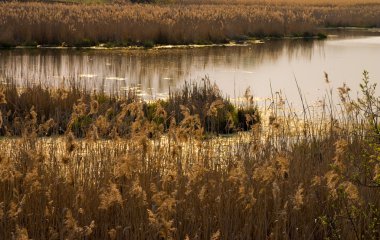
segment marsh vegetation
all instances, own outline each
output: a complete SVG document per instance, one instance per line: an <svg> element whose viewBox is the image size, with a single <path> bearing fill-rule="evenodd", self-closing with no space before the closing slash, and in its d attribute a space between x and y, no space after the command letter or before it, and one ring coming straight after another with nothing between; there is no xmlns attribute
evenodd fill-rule
<svg viewBox="0 0 380 240"><path fill-rule="evenodd" d="M210 50L216 52L215 56L199 54L201 62L188 69L189 55L198 51L179 50L176 54L158 50L135 52L114 51L112 55L94 53L71 50L35 51L29 59L30 49L0 51L0 235L0 239L26 240L31 239L108 239L112 240L147 239L380 239L380 98L376 86L365 71L357 94L344 84L337 89L325 72L326 95L314 106L309 106L296 78L295 83L300 103L295 107L281 91L272 91L265 105L259 104L249 88L239 97L231 99L206 77L201 81L185 83L174 91L170 81L179 81L195 68L214 69L205 67L208 61L222 62L222 75L235 77L236 69L253 71L256 61L268 56L272 65L283 51L287 62L299 51L306 53L310 61L315 50L309 41L302 41L300 47L283 48L283 44L272 43L268 48L253 47ZM355 26L360 27L379 27L380 1L339 0L334 2L312 0L306 4L300 0L238 0L232 4L226 0L136 1L156 4L135 4L120 1L86 0L84 4L69 0L60 2L0 2L0 47L5 48L17 46L108 47L133 45L151 47L157 44L202 44L250 41L254 38L314 37L325 27ZM153 90L152 85L142 86L143 81L154 76L165 82L157 82L158 90L164 83L170 89L165 98L144 98L145 91ZM363 39L367 52L357 47L356 51L368 53L366 64L371 68L379 38ZM346 52L347 46L337 41L333 52ZM143 65L141 60L130 60L147 54L147 61L158 65ZM132 67L141 72L137 77L128 73ZM165 68L164 73L158 73L157 68ZM358 44L357 38L347 44ZM241 65L227 66L238 61ZM350 65L341 64L346 68L355 68Z"/></svg>
<svg viewBox="0 0 380 240"><path fill-rule="evenodd" d="M85 47L103 44L102 46L127 46L134 45L150 47L156 44L189 44L226 43L232 40L240 41L252 38L295 36L300 37L312 37L321 32L320 27L338 26L365 27L378 27L380 23L378 17L380 10L380 5L375 1L369 1L364 3L360 1L340 1L335 4L313 2L309 4L303 4L299 1L281 2L247 2L232 4L221 2L217 4L210 3L166 4L80 4L21 2L10 2L0 3L0 46L9 47L18 45L31 46L44 45Z"/></svg>
<svg viewBox="0 0 380 240"><path fill-rule="evenodd" d="M318 118L312 117L306 105L299 116L289 108L286 100L279 94L272 98L272 104L256 118L257 113L243 115L248 128L227 137L208 131L201 114L206 110L206 117L226 116L225 107L229 101L216 98L215 89L204 86L185 86L184 90L172 96L173 108L165 108L165 104L159 102L149 105L134 97L118 96L102 101L100 95L71 89L65 93L36 87L17 92L11 92L12 87L3 87L0 96L2 117L1 126L8 136L0 140L0 233L2 239L154 239L373 239L379 238L380 137L379 124L380 99L376 95L375 88L365 71L358 98L350 97L350 89L345 85L338 89L341 101L339 105L332 104L328 96ZM52 102L54 106L66 106L61 113L67 112L67 121L52 119L46 101L37 101L41 96L67 96L65 101ZM56 122L68 123L63 135L53 135ZM77 124L83 117L94 119L86 125ZM19 110L6 114L10 106L22 106ZM248 91L246 106L255 106ZM26 99L36 105L30 108L21 99ZM207 96L200 105L191 99L201 100L203 96ZM11 117L18 114L20 121L11 121ZM112 112L106 111L110 106L113 99ZM10 130L18 128L19 135Z"/></svg>

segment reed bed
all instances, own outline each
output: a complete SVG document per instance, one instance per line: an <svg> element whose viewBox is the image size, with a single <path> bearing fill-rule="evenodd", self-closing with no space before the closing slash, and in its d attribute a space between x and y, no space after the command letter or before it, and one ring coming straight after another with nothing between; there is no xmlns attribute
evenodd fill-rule
<svg viewBox="0 0 380 240"><path fill-rule="evenodd" d="M244 103L239 106L233 105L229 99L223 96L220 90L206 77L199 83L186 83L179 89L171 91L167 99L161 99L154 101L147 101L139 96L139 88L130 88L112 92L101 90L91 92L86 88L73 80L66 84L62 83L61 87L57 88L27 82L21 88L11 79L5 80L4 84L0 85L1 94L6 101L0 107L2 114L2 127L0 127L0 136L22 136L26 127L28 128L32 122L39 136L48 136L61 135L70 131L78 137L85 137L90 129L96 129L96 134L103 138L110 138L115 132L119 136L128 136L132 134L131 126L141 120L149 122L153 128L160 127L162 132L166 132L172 123L177 124L183 121L188 115L197 116L198 120L196 127L208 133L232 133L243 130L248 130L251 125L259 121L258 111L249 90L245 93Z"/></svg>
<svg viewBox="0 0 380 240"><path fill-rule="evenodd" d="M268 110L270 117L252 125L250 130L227 137L223 136L205 137L199 114L195 114L182 105L182 120L178 122L172 120L166 131L162 121L148 122L141 102L131 102L125 104L135 118L129 135L122 135L117 128L110 138L101 138L101 128L88 128L86 138L77 138L72 131L66 131L65 136L51 137L39 137L36 111L32 108L26 117L22 137L9 137L0 139L0 239L378 239L380 232L380 128L379 124L380 100L366 72L358 99L351 98L349 88L343 85L339 90L341 101L339 111L331 103L321 108L321 117L315 121L310 116L306 105L303 114L298 116L287 107L286 100L280 97L274 98ZM154 112L154 118L159 119L171 114L162 109ZM0 94L1 108L9 101L4 94ZM209 115L216 114L211 106ZM72 115L84 114L76 110ZM82 108L77 103L75 109Z"/></svg>
<svg viewBox="0 0 380 240"><path fill-rule="evenodd" d="M80 4L44 3L22 2L2 2L0 6L0 45L6 47L21 45L31 46L44 45L67 46L78 46L82 47L103 44L107 46L127 46L132 45L151 46L155 44L223 43L233 40L240 40L255 37L312 36L320 32L319 27L334 26L380 27L379 15L380 5L376 3L368 4L357 4L317 5L254 3L250 4L171 4L167 5L127 4L122 5L112 4L92 4L88 5Z"/></svg>
<svg viewBox="0 0 380 240"><path fill-rule="evenodd" d="M380 2L379 0L334 0L333 2L328 0L311 0L307 1L299 0L235 0L231 1L223 0L206 0L208 1L200 0L179 0L174 2L185 4L191 4L195 3L200 4L226 4L230 3L239 4L244 4L248 5L252 4L256 4L279 5L299 5L308 6L312 5L317 6L321 6L352 5L364 5L379 4Z"/></svg>

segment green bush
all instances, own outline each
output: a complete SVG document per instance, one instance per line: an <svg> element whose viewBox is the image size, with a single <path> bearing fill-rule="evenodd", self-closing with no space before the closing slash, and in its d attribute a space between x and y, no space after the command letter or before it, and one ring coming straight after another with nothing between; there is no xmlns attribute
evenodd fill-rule
<svg viewBox="0 0 380 240"><path fill-rule="evenodd" d="M93 123L93 119L88 115L84 115L86 116L79 116L77 120L76 119L72 125L71 131L77 136L80 137L84 137L91 124Z"/></svg>

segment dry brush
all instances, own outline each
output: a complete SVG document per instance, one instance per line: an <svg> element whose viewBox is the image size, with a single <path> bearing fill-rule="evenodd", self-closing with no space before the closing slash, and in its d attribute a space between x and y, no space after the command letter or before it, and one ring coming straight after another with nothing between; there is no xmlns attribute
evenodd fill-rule
<svg viewBox="0 0 380 240"><path fill-rule="evenodd" d="M267 120L253 126L250 131L227 137L205 138L201 127L199 115L193 114L186 106L181 107L182 120L178 122L172 120L166 132L161 121L151 122L146 120L141 102L131 102L124 105L135 118L128 136L121 135L118 128L112 131L111 138L105 139L101 137L102 129L112 127L102 115L88 130L86 138L77 138L70 130L62 137L38 137L37 113L32 108L26 117L22 137L0 139L0 238L5 239L157 239L374 239L379 238L380 214L380 146L379 121L380 101L365 73L361 96L357 99L351 99L347 85L340 88L341 112L327 111L334 108L330 105L325 106L325 110L319 119L311 119L306 108L303 116L295 116L281 97L273 99ZM94 103L89 106L81 102L75 105L74 117L83 113L85 106L94 114L101 107ZM158 107L154 114L157 119L170 115L163 109ZM0 93L0 105L6 104L7 99ZM217 102L208 110L210 115L215 113ZM121 111L119 118L121 124L127 120Z"/></svg>
<svg viewBox="0 0 380 240"><path fill-rule="evenodd" d="M248 4L190 4L182 5L178 4L162 5L127 4L122 5L110 4L98 4L85 5L81 4L39 3L28 3L12 2L10 3L0 3L0 43L3 47L21 45L91 46L102 43L122 46L135 45L170 44L223 42L250 37L280 36L311 36L319 32L318 27L333 26L356 26L361 27L380 26L379 17L380 5L376 3L368 4L352 4L320 5L282 4L259 2Z"/></svg>

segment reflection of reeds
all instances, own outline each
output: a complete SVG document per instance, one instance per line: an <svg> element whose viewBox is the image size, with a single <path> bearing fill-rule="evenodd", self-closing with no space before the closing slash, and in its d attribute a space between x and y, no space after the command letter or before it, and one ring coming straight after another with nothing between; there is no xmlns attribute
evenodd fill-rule
<svg viewBox="0 0 380 240"><path fill-rule="evenodd" d="M286 50L292 58L311 55L314 47L323 44L323 42L315 41L292 40L290 41L273 41L266 44L254 44L250 48L242 47L226 47L178 49L164 49L148 51L125 51L121 50L105 51L61 51L44 49L42 54L38 51L32 51L25 49L17 49L1 52L0 65L5 67L0 67L0 75L12 77L16 83L21 85L25 79L36 80L52 86L60 86L61 82L69 79L109 91L120 89L130 90L125 86L140 83L145 93L163 92L168 90L170 86L177 85L184 79L190 79L193 69L198 67L198 62L204 62L206 69L210 67L220 67L240 65L247 69L260 64L268 60L276 61ZM254 57L254 61L245 61ZM148 86L155 88L151 90L147 89ZM39 62L44 62L44 64L35 64Z"/></svg>
<svg viewBox="0 0 380 240"><path fill-rule="evenodd" d="M150 46L154 43L193 43L224 42L230 39L244 39L248 36L278 36L289 35L308 36L316 31L316 27L327 26L379 26L378 16L379 6L375 4L361 5L352 4L328 6L314 5L269 4L265 3L249 4L218 4L186 5L186 7L179 5L94 5L27 3L13 2L15 3L1 3L0 10L0 42L2 46L10 46L19 44L30 45L45 44L81 46L89 46L101 43L111 43L124 46L131 44Z"/></svg>
<svg viewBox="0 0 380 240"><path fill-rule="evenodd" d="M305 116L295 116L293 110L288 108L285 99L274 97L269 109L271 120L254 125L250 131L238 133L230 137L217 136L210 138L198 136L199 113L193 112L191 105L182 105L178 110L184 119L176 122L172 119L168 126L160 127L162 118L169 118L171 112L166 112L163 105L156 107L152 114L153 122L147 121L140 101L121 104L119 111L108 109L100 122L107 121L108 117L116 115L116 134L107 139L77 138L68 130L63 137L38 138L38 128L34 127L38 106L26 112L24 137L0 139L0 239L7 239L149 239L333 239L337 237L344 239L377 239L379 232L380 191L379 174L379 125L380 99L376 97L365 74L360 100L350 99L349 90L340 93L344 101L340 112L328 113L332 105L326 106L321 119L311 119L307 111ZM127 137L119 136L129 117L134 119L132 134ZM223 104L219 101L213 101L205 116L215 116L215 111ZM76 103L75 118L83 116L82 101ZM99 106L97 114L102 113L102 103L98 100ZM187 90L194 91L199 86L188 86ZM215 92L210 92L208 98L215 96ZM252 98L247 90L246 99ZM4 116L4 103L0 107Z"/></svg>

